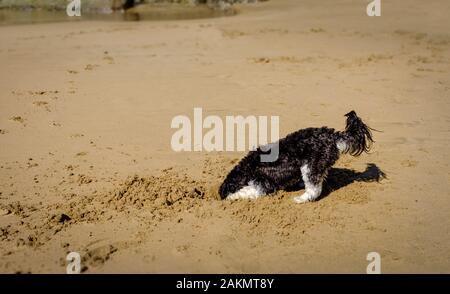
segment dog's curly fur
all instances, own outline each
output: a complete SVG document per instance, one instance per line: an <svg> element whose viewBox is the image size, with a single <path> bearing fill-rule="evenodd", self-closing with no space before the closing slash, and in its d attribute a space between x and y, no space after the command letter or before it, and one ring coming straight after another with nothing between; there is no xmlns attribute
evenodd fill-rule
<svg viewBox="0 0 450 294"><path fill-rule="evenodd" d="M337 131L329 127L301 129L278 141L279 151L278 159L273 162L264 162L260 161L260 155L265 153L259 148L254 151L250 151L231 171L227 176L219 189L219 193L222 199L233 199L244 198L251 199L295 186L302 180L306 190L302 196L293 199L299 203L315 200L320 195L323 181L329 168L336 162L341 154L347 153L353 156L358 156L364 152L368 152L373 142L371 130L357 115L354 110L345 115L347 118L345 131Z"/></svg>

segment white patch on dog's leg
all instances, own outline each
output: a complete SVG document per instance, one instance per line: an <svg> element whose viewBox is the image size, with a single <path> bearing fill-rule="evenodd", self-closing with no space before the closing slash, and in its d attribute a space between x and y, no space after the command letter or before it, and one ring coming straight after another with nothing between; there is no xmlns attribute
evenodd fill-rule
<svg viewBox="0 0 450 294"><path fill-rule="evenodd" d="M256 199L263 195L264 195L263 189L259 186L255 184L252 181L247 184L249 185L242 188L238 191L234 193L227 196L226 199L232 200L243 199Z"/></svg>
<svg viewBox="0 0 450 294"><path fill-rule="evenodd" d="M313 201L319 197L321 193L322 189L322 185L323 179L320 180L318 184L312 184L309 178L310 172L309 168L306 164L301 167L302 177L303 180L305 185L305 193L300 196L294 197L294 202L299 203L303 203Z"/></svg>
<svg viewBox="0 0 450 294"><path fill-rule="evenodd" d="M293 198L294 202L298 203L302 203L314 201L318 197L320 196L321 186L321 182L320 184L312 186L312 188L311 189L306 191L301 196L297 196Z"/></svg>

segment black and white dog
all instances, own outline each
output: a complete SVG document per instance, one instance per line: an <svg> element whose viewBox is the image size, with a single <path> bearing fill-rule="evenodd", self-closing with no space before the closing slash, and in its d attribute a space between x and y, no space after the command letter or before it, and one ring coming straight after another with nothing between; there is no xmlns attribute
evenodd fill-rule
<svg viewBox="0 0 450 294"><path fill-rule="evenodd" d="M347 117L345 130L341 132L328 127L303 129L295 132L278 141L279 155L277 160L273 162L264 162L260 161L260 155L265 153L259 148L250 152L231 170L218 190L222 199L255 199L261 196L269 194L279 190L284 190L297 185L303 180L305 191L303 195L294 197L295 203L302 203L315 200L322 193L322 184L328 170L338 159L341 154L348 153L353 156L358 156L364 152L368 152L373 142L371 130L357 115L354 110L344 115Z"/></svg>

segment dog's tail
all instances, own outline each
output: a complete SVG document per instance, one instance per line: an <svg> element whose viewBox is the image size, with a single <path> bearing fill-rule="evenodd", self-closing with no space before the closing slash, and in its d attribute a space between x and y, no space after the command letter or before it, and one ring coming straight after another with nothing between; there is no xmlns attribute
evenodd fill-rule
<svg viewBox="0 0 450 294"><path fill-rule="evenodd" d="M358 156L364 152L368 153L374 141L372 135L371 128L364 123L357 115L355 111L352 110L344 116L347 116L345 132L338 132L338 145L343 153L348 153L353 156Z"/></svg>

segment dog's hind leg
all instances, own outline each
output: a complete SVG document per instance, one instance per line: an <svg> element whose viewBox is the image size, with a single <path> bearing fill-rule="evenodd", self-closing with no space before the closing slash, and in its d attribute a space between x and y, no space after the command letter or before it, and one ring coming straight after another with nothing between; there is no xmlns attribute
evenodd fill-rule
<svg viewBox="0 0 450 294"><path fill-rule="evenodd" d="M300 196L294 197L294 202L299 203L303 203L313 201L319 197L322 191L322 186L324 175L312 175L311 170L307 164L306 164L301 167L302 177L305 187L305 193Z"/></svg>

